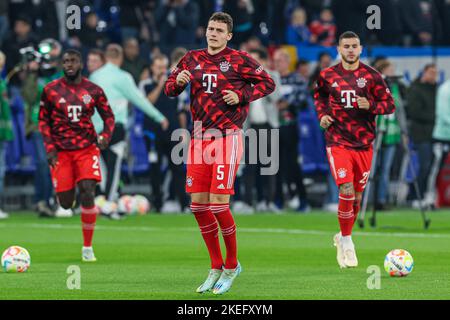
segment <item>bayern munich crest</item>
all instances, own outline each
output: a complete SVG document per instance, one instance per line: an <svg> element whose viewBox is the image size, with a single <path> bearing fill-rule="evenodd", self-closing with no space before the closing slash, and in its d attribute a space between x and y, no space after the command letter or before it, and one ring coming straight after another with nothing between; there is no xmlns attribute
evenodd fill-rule
<svg viewBox="0 0 450 320"><path fill-rule="evenodd" d="M345 178L346 176L347 170L345 168L341 168L339 169L338 169L337 173L340 179L341 178Z"/></svg>
<svg viewBox="0 0 450 320"><path fill-rule="evenodd" d="M366 85L367 81L366 79L361 77L362 78L360 78L356 80L357 84L358 87L360 88L364 88Z"/></svg>
<svg viewBox="0 0 450 320"><path fill-rule="evenodd" d="M220 70L223 72L227 72L229 69L231 65L230 64L228 61L222 61L220 64Z"/></svg>
<svg viewBox="0 0 450 320"><path fill-rule="evenodd" d="M86 94L82 96L82 101L83 99L84 104L87 104L91 102L92 98L89 94Z"/></svg>
<svg viewBox="0 0 450 320"><path fill-rule="evenodd" d="M186 182L187 186L192 187L193 183L193 178L189 176L188 176L186 180Z"/></svg>

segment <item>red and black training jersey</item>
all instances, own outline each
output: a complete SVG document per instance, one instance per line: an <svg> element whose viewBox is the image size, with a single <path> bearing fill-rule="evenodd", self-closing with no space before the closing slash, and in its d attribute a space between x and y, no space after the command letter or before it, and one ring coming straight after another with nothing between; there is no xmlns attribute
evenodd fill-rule
<svg viewBox="0 0 450 320"><path fill-rule="evenodd" d="M270 94L275 89L275 83L269 75L258 62L253 59L249 54L226 47L225 49L214 55L210 55L206 49L189 51L172 71L165 85L164 91L167 96L178 96L187 86L178 86L176 82L177 75L184 70L188 70L191 74L190 90L192 121L201 121L202 127L202 133L209 129L217 129L224 133L228 130L241 130L248 113L249 103ZM239 105L228 105L223 99L225 89L233 91L239 96Z"/></svg>
<svg viewBox="0 0 450 320"><path fill-rule="evenodd" d="M41 97L39 117L39 129L43 136L47 153L54 151L67 150L75 150L82 149L91 145L97 141L97 135L92 122L91 118L96 108L104 122L104 129L101 135L109 142L111 138L115 123L114 116L106 97L103 91L100 87L83 77L79 84L68 84L64 77L51 82L45 86Z"/></svg>
<svg viewBox="0 0 450 320"><path fill-rule="evenodd" d="M327 146L339 145L354 149L368 149L375 138L376 125L375 120L376 115L383 114L389 114L395 112L395 105L389 89L382 77L376 70L360 62L358 69L351 71L344 69L341 63L321 71L316 84L314 98L319 120L325 115L329 115L334 119L334 123L325 131L325 138ZM366 110L359 109L356 101L357 96L366 97L370 104L370 108Z"/></svg>

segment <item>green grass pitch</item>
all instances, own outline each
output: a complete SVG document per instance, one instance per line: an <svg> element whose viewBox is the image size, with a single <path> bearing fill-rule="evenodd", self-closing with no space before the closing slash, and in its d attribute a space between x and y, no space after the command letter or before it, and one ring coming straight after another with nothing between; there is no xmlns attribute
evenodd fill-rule
<svg viewBox="0 0 450 320"><path fill-rule="evenodd" d="M419 211L399 210L378 215L378 227L360 230L356 225L353 236L359 259L359 268L340 270L335 259L336 251L332 244L332 237L338 227L336 215L317 211L304 215L291 213L280 215L257 214L248 216L236 215L238 238L239 259L243 267L243 272L236 280L230 292L222 296L215 296L211 293L202 295L195 293L195 289L206 277L209 267L209 258L194 218L190 215L160 215L132 216L123 221L113 221L99 217L94 237L94 248L98 261L94 263L81 263L81 230L79 216L67 219L42 220L29 213L13 214L10 219L0 221L0 251L11 245L24 246L31 253L31 268L25 273L19 274L0 272L0 299L199 299L399 299L450 299L450 214L448 210L429 213L432 221L430 230L423 230ZM384 270L383 265L384 256L390 249L403 248L412 254L415 264L413 272L406 278L390 278ZM72 265L80 266L81 290L68 290L67 285L67 268ZM367 273L367 268L373 264L381 268L381 289L371 289L367 288L367 280L372 274Z"/></svg>

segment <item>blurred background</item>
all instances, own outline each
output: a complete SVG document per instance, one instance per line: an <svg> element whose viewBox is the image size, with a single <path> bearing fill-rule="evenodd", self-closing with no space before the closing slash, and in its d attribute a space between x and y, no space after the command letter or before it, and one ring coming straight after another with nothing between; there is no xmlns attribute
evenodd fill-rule
<svg viewBox="0 0 450 320"><path fill-rule="evenodd" d="M376 166L369 199L378 211L402 206L419 207L418 194L412 186L417 181L425 208L433 210L450 206L450 159L448 155L450 140L450 47L450 1L442 0L152 0L77 0L0 0L0 84L0 218L7 218L9 213L20 210L33 210L42 217L67 216L77 212L62 212L55 201L41 136L37 129L37 116L40 94L45 84L62 75L60 63L61 53L65 48L75 48L82 52L85 64L84 74L87 78L106 63L103 51L108 44L117 43L123 47L122 69L130 73L141 92L170 120L170 131L180 128L190 129L189 96L184 94L174 101L164 98L162 93L152 96L157 85L188 50L206 47L205 28L211 13L224 10L234 18L233 37L229 46L254 54L280 83L271 98L254 102L245 128L280 129L280 172L274 177L261 177L258 172L260 165L240 165L232 207L236 213L249 214L260 212L281 213L285 211L308 213L311 208L337 212L338 193L329 171L322 132L319 127L313 101L314 84L319 72L337 62L336 39L343 31L352 30L358 34L364 47L362 59L382 73L391 89L397 105L396 114L377 118L380 137ZM103 214L122 219L123 211L109 202L117 203L125 195L143 194L150 202L149 211L161 213L187 212L188 198L183 194L185 167L171 165L169 137L161 135L152 121L130 102L128 122L125 127L127 147L120 169L120 184L112 199L102 199ZM81 29L69 29L67 23L67 8L72 5L80 9ZM366 11L371 4L380 7L380 29L370 30L366 23L373 13ZM294 128L296 135L286 134Z"/></svg>

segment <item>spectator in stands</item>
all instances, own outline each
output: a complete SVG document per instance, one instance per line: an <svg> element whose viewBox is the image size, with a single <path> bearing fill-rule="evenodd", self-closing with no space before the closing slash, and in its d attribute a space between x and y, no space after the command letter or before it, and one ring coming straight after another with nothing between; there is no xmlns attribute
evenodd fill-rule
<svg viewBox="0 0 450 320"><path fill-rule="evenodd" d="M426 207L434 208L436 201L436 183L438 175L443 166L450 151L450 80L446 80L443 84L439 86L436 99L436 114L432 137L433 137L433 143L432 147L433 151L433 159L424 199Z"/></svg>
<svg viewBox="0 0 450 320"><path fill-rule="evenodd" d="M190 99L190 95L189 90L185 89L181 94L176 97L177 101L177 106L179 123L181 128L188 130L191 128L191 124ZM187 52L186 48L180 47L176 47L172 52L170 58L171 64L169 69L171 70L176 67L179 62L182 58ZM185 143L189 143L188 136L184 137Z"/></svg>
<svg viewBox="0 0 450 320"><path fill-rule="evenodd" d="M104 48L108 41L108 39L105 28L99 25L99 19L97 15L93 10L86 15L85 19L84 24L81 29L77 32L80 41L84 49L97 48Z"/></svg>
<svg viewBox="0 0 450 320"><path fill-rule="evenodd" d="M309 45L311 42L311 33L307 25L307 20L306 11L302 8L298 8L293 11L291 18L291 20L286 30L286 40L287 44L296 46L301 45Z"/></svg>
<svg viewBox="0 0 450 320"><path fill-rule="evenodd" d="M280 169L277 181L277 195L278 201L283 201L282 189L282 184L286 183L289 188L291 198L289 202L289 206L296 209L301 212L309 212L310 208L307 197L306 189L303 183L303 174L300 163L298 162L299 154L298 150L299 146L298 113L301 109L307 108L310 95L308 88L308 84L301 78L297 72L290 72L290 56L288 52L283 49L278 49L274 54L274 62L276 70L280 73L281 79L281 89L282 95L277 104L279 110L280 120ZM295 192L290 188L293 183L296 187Z"/></svg>
<svg viewBox="0 0 450 320"><path fill-rule="evenodd" d="M103 66L106 62L105 56L103 51L99 49L91 49L88 54L87 59L87 70L89 75Z"/></svg>
<svg viewBox="0 0 450 320"><path fill-rule="evenodd" d="M140 49L138 41L136 38L129 38L124 40L123 44L124 58L123 62L121 66L122 69L128 72L132 75L135 82L137 85L142 79L142 74L148 65L146 61L140 57Z"/></svg>
<svg viewBox="0 0 450 320"><path fill-rule="evenodd" d="M37 45L37 40L36 36L32 33L32 20L28 16L22 15L15 20L13 32L10 32L8 36L4 41L2 50L7 57L6 64L6 72L9 73L22 61L22 56L19 51L20 49L25 47ZM11 73L12 76L9 82L11 86L20 86L20 79L17 72L15 73ZM15 95L15 92L11 93Z"/></svg>
<svg viewBox="0 0 450 320"><path fill-rule="evenodd" d="M9 28L8 13L8 1L1 1L0 4L0 49L2 46L3 41L7 34Z"/></svg>
<svg viewBox="0 0 450 320"><path fill-rule="evenodd" d="M319 75L321 71L322 70L331 66L332 62L332 58L330 54L326 51L324 51L319 54L317 63L315 68L310 77L309 87L312 92L313 90L316 82Z"/></svg>
<svg viewBox="0 0 450 320"><path fill-rule="evenodd" d="M311 37L311 42L318 45L325 46L334 46L336 42L336 26L334 22L334 18L333 13L329 8L326 8L321 11L319 19L314 20L310 25Z"/></svg>
<svg viewBox="0 0 450 320"><path fill-rule="evenodd" d="M308 60L304 59L299 59L297 63L296 64L296 72L302 77L305 82L309 83L310 77L310 64Z"/></svg>
<svg viewBox="0 0 450 320"><path fill-rule="evenodd" d="M441 35L441 24L439 20L434 1L428 0L400 0L401 6L402 21L404 22L404 32L412 37L412 41L406 45L431 45L440 39Z"/></svg>
<svg viewBox="0 0 450 320"><path fill-rule="evenodd" d="M237 47L242 43L248 40L252 34L253 28L253 22L254 8L252 0L237 0L235 1L225 1L224 4L223 11L229 13L233 18L233 37L230 42Z"/></svg>
<svg viewBox="0 0 450 320"><path fill-rule="evenodd" d="M249 110L248 121L251 129L256 131L257 141L255 141L257 148L254 149L259 156L259 145L261 145L260 139L263 137L261 131L267 131L267 141L262 142L267 145L268 154L272 154L271 147L271 130L279 127L277 102L281 95L281 81L279 73L269 69L269 58L266 48L254 49L249 52L253 58L257 60L270 75L276 84L276 89L269 95L261 99L251 102ZM279 212L280 210L275 204L276 175L261 175L261 169L268 166L260 163L260 159L258 157L258 163L254 164L247 164L244 169L243 181L245 186L244 199L246 204L252 206L253 202L253 190L256 190L257 202L256 207L256 211L261 212L267 211L272 212ZM249 144L247 142L246 147L248 153ZM252 158L246 157L247 161Z"/></svg>
<svg viewBox="0 0 450 320"><path fill-rule="evenodd" d="M390 181L390 174L396 150L398 145L401 141L401 130L397 116L397 109L393 114L385 115L379 115L377 118L377 127L378 135L382 137L382 144L377 157L377 174L378 180L376 184L376 201L375 206L376 210L387 210L388 197ZM383 75L389 87L395 102L396 106L398 106L400 100L403 100L403 95L405 92L405 87L398 81L391 80L395 73L394 65L387 59L377 61L374 67L377 70Z"/></svg>
<svg viewBox="0 0 450 320"><path fill-rule="evenodd" d="M429 175L432 159L432 135L435 122L437 79L437 68L435 64L427 64L424 68L422 73L411 85L407 93L407 114L410 126L409 131L417 153L420 167L418 177L419 188L422 193L426 190L426 183Z"/></svg>
<svg viewBox="0 0 450 320"><path fill-rule="evenodd" d="M156 157L151 159L150 177L152 188L152 204L157 212L183 212L187 205L187 199L184 190L184 172L183 164L174 164L171 160L171 156L172 148L179 143L171 140L171 135L174 130L180 128L178 116L178 100L167 97L163 92L164 84L167 79L169 67L169 61L166 55L154 56L150 67L151 71L151 78L141 81L139 86L141 90L152 104L167 118L170 124L168 130L162 130L160 126L150 121L144 121L144 127L146 131L153 132L155 136L153 140L146 135L147 146L150 153L155 153ZM161 167L164 161L166 157L171 175L173 188L178 204L169 196L163 205L163 197L162 188L164 181L164 176Z"/></svg>
<svg viewBox="0 0 450 320"><path fill-rule="evenodd" d="M366 42L368 30L366 25L368 16L366 13L367 9L372 3L373 0L341 0L337 1L331 1L331 9L334 15L335 21L337 28L336 33L337 35L350 30L354 32L359 36L361 40L361 44L365 44Z"/></svg>
<svg viewBox="0 0 450 320"><path fill-rule="evenodd" d="M176 46L182 45L185 46L192 46L195 42L196 33L199 23L199 8L197 3L192 0L161 0L159 5L156 10L155 15L156 24L159 28L160 40L160 46L163 52L169 52Z"/></svg>
<svg viewBox="0 0 450 320"><path fill-rule="evenodd" d="M142 29L146 27L142 7L143 0L119 0L120 14L120 29L121 33L122 41L128 38L140 38L140 34Z"/></svg>
<svg viewBox="0 0 450 320"><path fill-rule="evenodd" d="M60 63L60 58L62 51L62 47L60 43L53 39L46 39L40 43L50 46L51 50L50 52L51 60L48 68L44 68L36 61L32 61L28 63L25 77L22 85L21 92L25 106L25 125L26 137L31 140L34 148L36 169L34 176L35 197L36 209L40 217L50 217L54 216L61 217L72 216L72 209L64 209L59 205L55 213L51 208L53 200L53 187L49 170L46 151L44 145L42 136L38 128L38 119L41 95L46 84L62 76L63 75Z"/></svg>
<svg viewBox="0 0 450 320"><path fill-rule="evenodd" d="M130 102L150 117L160 124L163 130L167 129L169 124L166 118L151 104L137 87L131 75L127 72L119 68L123 62L124 56L122 46L115 44L109 44L105 50L106 64L94 72L90 76L90 80L96 84L102 87L109 102L115 117L115 129L108 148L102 151L101 164L102 166L103 178L101 185L101 190L106 196L108 202L117 201L119 196L119 185L121 170L121 164L124 156L126 145L126 139L128 124L128 102ZM91 118L97 132L101 132L103 128L103 121L97 112ZM109 217L119 218L116 213Z"/></svg>
<svg viewBox="0 0 450 320"><path fill-rule="evenodd" d="M3 199L4 195L3 191L4 187L4 180L6 169L6 163L5 159L6 155L6 142L13 139L13 134L11 118L10 108L8 103L7 94L6 82L0 77L0 219L8 218L8 214L1 209L4 208ZM6 58L3 52L0 51L0 74L4 67Z"/></svg>

